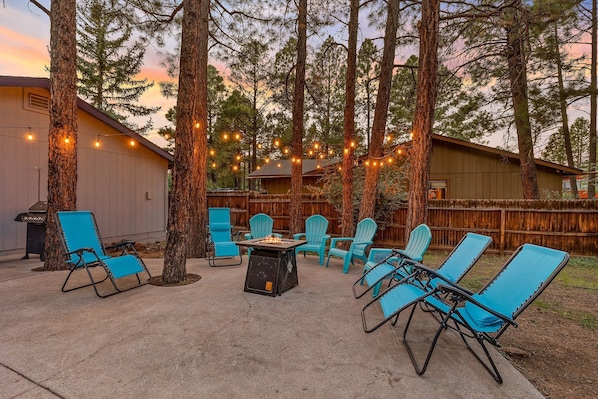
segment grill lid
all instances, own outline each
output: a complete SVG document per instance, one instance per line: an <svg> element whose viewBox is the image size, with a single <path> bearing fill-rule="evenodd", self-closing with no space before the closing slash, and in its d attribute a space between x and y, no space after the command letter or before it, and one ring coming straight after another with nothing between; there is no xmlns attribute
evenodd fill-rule
<svg viewBox="0 0 598 399"><path fill-rule="evenodd" d="M29 212L32 213L43 213L47 212L47 201L39 201L37 202L29 208Z"/></svg>
<svg viewBox="0 0 598 399"><path fill-rule="evenodd" d="M47 201L39 201L30 207L28 212L18 214L14 220L20 222L30 223L37 224L42 224L46 222L47 214Z"/></svg>

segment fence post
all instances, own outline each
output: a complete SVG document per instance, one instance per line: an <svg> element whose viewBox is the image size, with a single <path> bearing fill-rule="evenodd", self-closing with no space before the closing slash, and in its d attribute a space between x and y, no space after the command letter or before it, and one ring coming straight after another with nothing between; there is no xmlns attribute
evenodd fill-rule
<svg viewBox="0 0 598 399"><path fill-rule="evenodd" d="M501 210L500 221L500 239L499 246L500 256L504 255L505 241L505 237L506 215L506 211L503 207Z"/></svg>

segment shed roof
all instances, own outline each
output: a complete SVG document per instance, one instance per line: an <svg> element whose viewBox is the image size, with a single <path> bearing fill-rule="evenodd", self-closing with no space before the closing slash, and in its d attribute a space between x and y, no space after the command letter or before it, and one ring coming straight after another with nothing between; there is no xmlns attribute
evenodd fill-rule
<svg viewBox="0 0 598 399"><path fill-rule="evenodd" d="M291 160L286 159L282 160L274 160L267 164L263 165L260 169L253 172L248 175L248 178L252 179L261 178L272 178L287 177L291 175ZM302 170L303 176L319 176L325 167L338 162L337 160L325 159L302 159Z"/></svg>
<svg viewBox="0 0 598 399"><path fill-rule="evenodd" d="M78 97L77 98L77 106L84 111L118 131L124 135L132 138L139 143L172 163L174 159L172 155L141 135L128 128L113 118ZM48 78L23 77L11 76L0 76L0 87L27 87L44 88L50 90L50 82Z"/></svg>
<svg viewBox="0 0 598 399"><path fill-rule="evenodd" d="M519 154L512 152L445 136L433 134L433 141L441 142L472 149L478 151L496 155L519 162ZM249 174L248 178L259 178L263 179L274 178L287 177L291 175L291 160L277 160L263 166L259 169ZM310 176L322 175L324 167L342 162L338 159L325 159L323 160L303 159L303 176ZM535 161L537 165L552 169L564 174L575 175L579 175L585 173L581 170L535 158ZM367 158L367 154L360 158Z"/></svg>

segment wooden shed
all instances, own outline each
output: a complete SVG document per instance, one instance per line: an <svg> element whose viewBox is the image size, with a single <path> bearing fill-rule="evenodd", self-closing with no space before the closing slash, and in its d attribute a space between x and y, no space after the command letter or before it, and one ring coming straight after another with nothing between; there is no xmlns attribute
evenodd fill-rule
<svg viewBox="0 0 598 399"><path fill-rule="evenodd" d="M291 182L291 160L273 160L267 164L263 165L260 169L253 172L248 175L248 179L258 179L261 183L261 190L269 194L286 194L290 192ZM302 162L303 184L303 192L308 194L307 185L315 186L320 185L318 181L322 175L324 168L337 162L336 160L322 159L304 159Z"/></svg>
<svg viewBox="0 0 598 399"><path fill-rule="evenodd" d="M430 174L430 196L439 199L523 199L523 194L520 173L520 165L519 154L444 136L434 135ZM536 159L538 182L541 198L562 196L562 177L581 174L582 170Z"/></svg>
<svg viewBox="0 0 598 399"><path fill-rule="evenodd" d="M170 154L82 100L78 99L78 158L77 209L94 211L103 238L109 242L125 238L143 242L151 242L164 239L167 222L168 188L168 175L173 159ZM26 224L14 220L16 215L23 212L38 201L45 201L47 197L48 142L50 93L48 78L0 77L0 255L22 252L26 246Z"/></svg>

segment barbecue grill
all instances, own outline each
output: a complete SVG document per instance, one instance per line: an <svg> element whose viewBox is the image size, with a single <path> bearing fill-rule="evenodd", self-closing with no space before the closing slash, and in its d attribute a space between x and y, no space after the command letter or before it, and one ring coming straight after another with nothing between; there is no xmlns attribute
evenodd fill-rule
<svg viewBox="0 0 598 399"><path fill-rule="evenodd" d="M29 208L28 212L18 214L14 220L20 222L27 223L26 255L21 259L29 259L29 253L40 254L40 260L44 262L44 257L46 234L47 202L45 201L39 201Z"/></svg>

